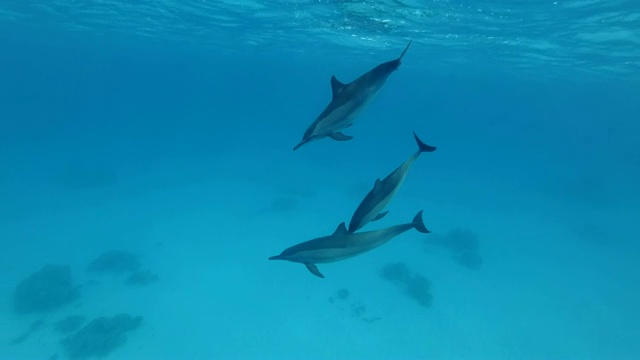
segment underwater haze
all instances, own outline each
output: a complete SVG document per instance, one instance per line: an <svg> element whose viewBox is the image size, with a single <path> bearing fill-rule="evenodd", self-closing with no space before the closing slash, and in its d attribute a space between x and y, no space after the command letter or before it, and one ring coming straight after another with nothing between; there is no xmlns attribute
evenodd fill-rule
<svg viewBox="0 0 640 360"><path fill-rule="evenodd" d="M640 3L635 0L466 1L232 0L138 1L0 0L0 360L127 359L135 360L266 359L526 359L640 360L640 121ZM348 96L346 104L361 104L348 84L378 65L398 58L411 40L399 66L346 128L292 150L334 96ZM381 190L381 180L418 152L413 133L437 150L416 157L392 199L373 213L390 213L345 236L340 230L370 191ZM268 259L303 241L328 237L297 255L335 257L363 238L402 227L403 232L380 246L350 258L308 264ZM428 235L412 219L421 211Z"/></svg>

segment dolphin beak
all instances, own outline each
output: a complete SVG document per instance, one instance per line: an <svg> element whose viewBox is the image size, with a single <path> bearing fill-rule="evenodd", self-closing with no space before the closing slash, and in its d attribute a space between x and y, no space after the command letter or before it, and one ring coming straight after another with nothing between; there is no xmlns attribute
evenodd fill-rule
<svg viewBox="0 0 640 360"><path fill-rule="evenodd" d="M293 151L297 150L299 148L303 145L307 143L310 140L303 140L293 148Z"/></svg>

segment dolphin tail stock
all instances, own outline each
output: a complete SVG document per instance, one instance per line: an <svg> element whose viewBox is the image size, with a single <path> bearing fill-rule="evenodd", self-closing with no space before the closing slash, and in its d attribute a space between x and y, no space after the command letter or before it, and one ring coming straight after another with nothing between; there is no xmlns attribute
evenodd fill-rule
<svg viewBox="0 0 640 360"><path fill-rule="evenodd" d="M432 152L436 150L436 147L434 146L429 145L425 143L419 138L415 132L413 132L414 137L419 149L418 153L427 152Z"/></svg>
<svg viewBox="0 0 640 360"><path fill-rule="evenodd" d="M422 216L423 210L420 210L415 216L412 222L413 227L419 232L427 234L431 232L431 231L427 229L423 221Z"/></svg>

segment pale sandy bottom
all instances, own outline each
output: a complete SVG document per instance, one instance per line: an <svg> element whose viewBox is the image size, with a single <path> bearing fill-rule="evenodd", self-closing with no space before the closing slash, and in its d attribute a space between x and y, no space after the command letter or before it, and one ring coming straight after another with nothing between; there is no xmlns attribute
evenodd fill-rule
<svg viewBox="0 0 640 360"><path fill-rule="evenodd" d="M388 218L370 225L370 230L407 221L426 204L425 223L438 233L455 226L467 226L478 234L484 263L480 270L465 269L453 261L445 250L424 251L423 235L412 230L368 254L343 262L318 265L327 278L317 279L299 264L266 260L292 244L332 232L351 210L336 214L335 208L352 209L355 200L334 189L319 189L313 197L299 197L299 207L290 211L270 211L269 204L283 192L251 183L219 181L157 191L15 222L7 232L14 243L0 255L0 359L48 359L53 353L64 359L58 336L48 327L38 331L22 344L10 346L7 342L27 329L34 320L43 319L49 324L68 315L79 314L90 318L126 313L143 316L144 325L128 335L128 342L110 355L109 359L542 359L633 359L640 355L637 305L640 301L637 248L588 242L578 238L555 214L580 212L521 194L505 194L503 189L488 190L510 199L516 208L473 204L411 198L408 190L399 195ZM11 295L17 282L46 263L71 264L75 282L84 284L93 279L99 282L84 287L80 302L44 316L18 316L10 312ZM142 266L159 274L160 281L145 287L124 286L122 277L87 275L85 265L100 252L114 248L142 254ZM400 261L432 282L433 306L426 309L378 274L383 265ZM598 219L606 224L631 222L631 215L606 213ZM350 294L345 300L334 297L337 290L345 288ZM638 237L618 229L611 236ZM232 193L238 196L233 203L225 199Z"/></svg>

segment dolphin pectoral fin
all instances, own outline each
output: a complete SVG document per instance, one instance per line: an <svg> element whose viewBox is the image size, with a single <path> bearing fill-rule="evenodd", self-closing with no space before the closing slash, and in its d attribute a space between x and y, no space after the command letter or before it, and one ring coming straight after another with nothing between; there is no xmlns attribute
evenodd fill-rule
<svg viewBox="0 0 640 360"><path fill-rule="evenodd" d="M376 221L381 219L389 213L389 211L384 211L386 212L379 213L376 217L371 220L372 221Z"/></svg>
<svg viewBox="0 0 640 360"><path fill-rule="evenodd" d="M335 132L328 136L337 141L347 141L352 139L353 137L354 136L349 136L344 134L340 132Z"/></svg>
<svg viewBox="0 0 640 360"><path fill-rule="evenodd" d="M346 85L338 80L335 76L335 75L331 77L332 97L334 98L338 96L343 91L346 86Z"/></svg>
<svg viewBox="0 0 640 360"><path fill-rule="evenodd" d="M305 265L310 272L316 276L320 277L321 278L325 278L325 276L320 272L315 264L306 263Z"/></svg>

